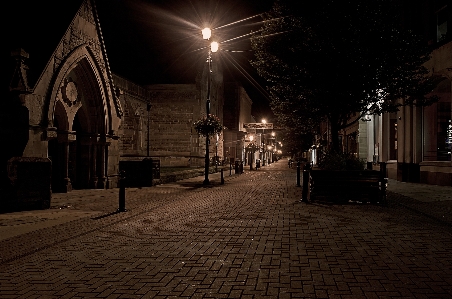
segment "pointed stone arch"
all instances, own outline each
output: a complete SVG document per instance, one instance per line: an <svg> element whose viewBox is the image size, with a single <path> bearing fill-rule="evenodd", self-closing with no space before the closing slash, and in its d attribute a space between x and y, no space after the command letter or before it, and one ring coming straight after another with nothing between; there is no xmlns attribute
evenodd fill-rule
<svg viewBox="0 0 452 299"><path fill-rule="evenodd" d="M56 141L49 142L49 157L51 153L59 157L53 163L59 177L53 179L53 192L68 192L74 188L78 189L95 188L106 188L106 175L108 171L108 147L119 125L119 118L116 112L118 107L111 107L117 104L113 96L112 86L105 70L97 62L96 57L86 44L75 49L61 65L54 77L53 83L50 87L50 95L48 99L48 109L44 123L48 124L49 129L57 132Z"/></svg>

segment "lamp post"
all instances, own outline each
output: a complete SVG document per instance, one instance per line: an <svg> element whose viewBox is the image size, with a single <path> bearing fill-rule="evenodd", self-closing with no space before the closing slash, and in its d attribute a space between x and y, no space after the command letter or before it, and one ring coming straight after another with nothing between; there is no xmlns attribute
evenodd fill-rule
<svg viewBox="0 0 452 299"><path fill-rule="evenodd" d="M217 162L218 156L218 147L219 135L217 132L216 136L215 155L215 169L216 173L218 170L218 166L217 168L218 162L217 164L218 160Z"/></svg>
<svg viewBox="0 0 452 299"><path fill-rule="evenodd" d="M208 66L207 90L206 105L206 117L209 117L210 111L210 99L211 79L211 71L212 73L211 64L211 56L212 52L216 52L218 49L218 42L212 42L209 47L207 60ZM203 183L205 185L210 184L208 174L209 176L209 136L210 135L206 134L206 142L205 165L205 179ZM211 36L211 28L204 28L202 31L203 39L209 40Z"/></svg>
<svg viewBox="0 0 452 299"><path fill-rule="evenodd" d="M276 136L275 132L272 132L271 135L272 137L271 138L273 149L272 153L271 151L271 155L270 159L271 163L273 163L275 159L276 151L276 139L275 135Z"/></svg>
<svg viewBox="0 0 452 299"><path fill-rule="evenodd" d="M150 153L150 114L151 106L152 106L148 101L147 106L147 157L149 157Z"/></svg>
<svg viewBox="0 0 452 299"><path fill-rule="evenodd" d="M262 138L261 143L262 141L262 165L266 166L265 165L265 159L266 159L265 155L266 151L265 144L265 130L266 120L264 119L262 119L262 123L265 125L261 128L263 129Z"/></svg>
<svg viewBox="0 0 452 299"><path fill-rule="evenodd" d="M250 170L253 170L253 163L254 155L253 157L254 153L254 151L253 153L251 148L250 146L249 159ZM248 144L252 144L253 140L253 136L252 135L249 137L250 143Z"/></svg>

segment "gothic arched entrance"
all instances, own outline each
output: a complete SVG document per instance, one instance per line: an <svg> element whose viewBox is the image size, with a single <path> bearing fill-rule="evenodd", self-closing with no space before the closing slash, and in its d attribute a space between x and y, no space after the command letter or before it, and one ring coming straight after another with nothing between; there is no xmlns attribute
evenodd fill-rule
<svg viewBox="0 0 452 299"><path fill-rule="evenodd" d="M67 68L66 72L60 74L60 79L54 90L53 114L51 119L52 129L56 132L53 139L49 137L48 146L48 154L52 162L52 192L67 192L73 189L106 188L106 177L108 160L107 158L109 142L107 142L110 137L107 132L111 131L109 118L111 117L110 105L106 104L104 85L99 81L100 75L93 66L93 61L82 51L84 55Z"/></svg>

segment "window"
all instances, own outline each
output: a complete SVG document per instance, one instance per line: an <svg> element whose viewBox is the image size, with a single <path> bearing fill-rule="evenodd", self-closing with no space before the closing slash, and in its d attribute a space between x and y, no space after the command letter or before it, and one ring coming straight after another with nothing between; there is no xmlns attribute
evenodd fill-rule
<svg viewBox="0 0 452 299"><path fill-rule="evenodd" d="M391 119L390 122L390 139L389 158L391 160L397 160L397 119Z"/></svg>
<svg viewBox="0 0 452 299"><path fill-rule="evenodd" d="M439 102L437 108L438 109L437 127L438 132L437 135L437 161L451 161L451 149L452 141L451 143L452 132L451 109L451 102Z"/></svg>
<svg viewBox="0 0 452 299"><path fill-rule="evenodd" d="M446 39L448 26L448 19L447 6L444 6L444 7L437 11L436 15L437 21L437 42L440 42Z"/></svg>
<svg viewBox="0 0 452 299"><path fill-rule="evenodd" d="M440 98L438 102L429 106L423 107L423 161L451 161L452 131L452 100L451 87L452 81L446 78L439 83L431 95L436 95Z"/></svg>

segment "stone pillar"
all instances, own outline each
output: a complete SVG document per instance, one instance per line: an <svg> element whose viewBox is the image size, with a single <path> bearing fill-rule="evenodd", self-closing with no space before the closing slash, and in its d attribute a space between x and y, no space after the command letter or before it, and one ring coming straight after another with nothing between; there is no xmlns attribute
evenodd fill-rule
<svg viewBox="0 0 452 299"><path fill-rule="evenodd" d="M98 177L97 178L97 188L100 189L105 189L106 187L106 155L107 147L109 144L109 142L107 142L106 136L102 136L98 138L97 155L97 161L96 165Z"/></svg>
<svg viewBox="0 0 452 299"><path fill-rule="evenodd" d="M96 168L97 162L97 144L91 141L90 146L89 144L90 152L90 188L94 189L97 188L98 181L97 172L97 166Z"/></svg>
<svg viewBox="0 0 452 299"><path fill-rule="evenodd" d="M98 161L97 166L98 170L98 177L97 188L100 189L104 189L105 187L106 178L105 173L105 146L104 144L100 144L97 149L98 151Z"/></svg>
<svg viewBox="0 0 452 299"><path fill-rule="evenodd" d="M59 150L61 155L61 159L59 160L61 172L60 171L61 178L57 180L60 181L58 188L57 188L59 192L66 193L72 191L72 186L68 171L69 161L69 143L76 140L76 136L72 132L66 131L68 132L59 133L58 136Z"/></svg>
<svg viewBox="0 0 452 299"><path fill-rule="evenodd" d="M72 191L72 187L70 179L68 176L68 172L69 152L69 142L65 142L61 144L63 161L62 166L62 190L63 192L67 192Z"/></svg>

